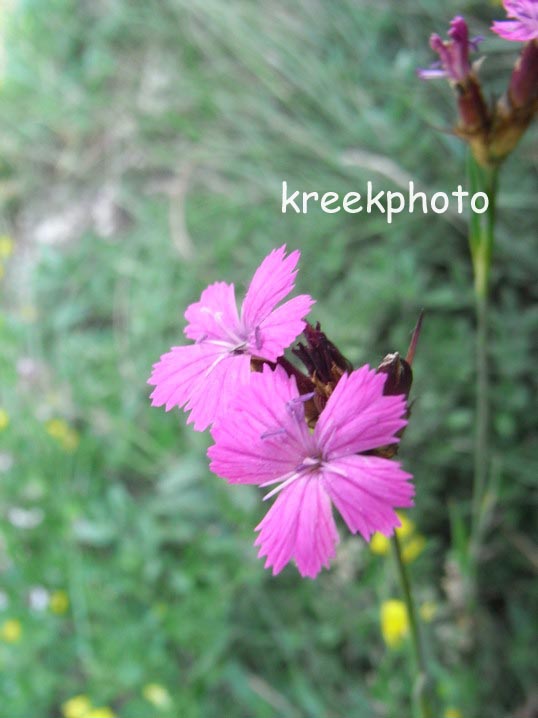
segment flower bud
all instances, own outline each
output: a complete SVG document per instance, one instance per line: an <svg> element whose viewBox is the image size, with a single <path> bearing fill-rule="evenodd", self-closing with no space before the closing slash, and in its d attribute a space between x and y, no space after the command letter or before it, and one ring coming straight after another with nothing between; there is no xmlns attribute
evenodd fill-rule
<svg viewBox="0 0 538 718"><path fill-rule="evenodd" d="M301 341L292 351L303 363L311 376L315 376L317 380L324 384L333 384L333 389L344 372L350 372L354 369L351 364L321 330L319 322L314 327L307 322L304 333L307 344L305 346Z"/></svg>
<svg viewBox="0 0 538 718"><path fill-rule="evenodd" d="M513 71L508 91L508 96L511 106L516 109L535 108L538 98L538 40L534 40L525 45L518 61Z"/></svg>
<svg viewBox="0 0 538 718"><path fill-rule="evenodd" d="M398 352L386 355L377 369L377 373L385 373L387 376L383 393L386 395L396 395L403 394L408 398L411 387L413 378L410 364L404 359L401 358Z"/></svg>
<svg viewBox="0 0 538 718"><path fill-rule="evenodd" d="M310 427L314 426L320 414L342 375L353 371L353 366L321 330L319 322L314 327L308 323L303 331L306 343L299 342L297 346L292 349L293 354L299 358L306 368L314 388L314 397L305 404L305 414Z"/></svg>
<svg viewBox="0 0 538 718"><path fill-rule="evenodd" d="M386 395L395 395L404 394L407 400L411 389L413 379L413 375L411 365L413 361L421 330L424 313L425 312L421 311L413 332L407 354L405 359L401 358L398 352L387 354L377 368L377 373L385 373L387 376L384 387L383 393ZM386 458L392 458L398 451L398 444L386 445L375 450L374 454ZM404 434L404 428L396 435L400 437ZM406 419L410 414L410 408L408 404Z"/></svg>

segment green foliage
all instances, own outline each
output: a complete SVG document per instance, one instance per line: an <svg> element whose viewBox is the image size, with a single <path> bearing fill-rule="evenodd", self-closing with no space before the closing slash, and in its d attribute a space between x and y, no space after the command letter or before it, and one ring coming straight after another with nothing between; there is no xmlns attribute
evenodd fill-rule
<svg viewBox="0 0 538 718"><path fill-rule="evenodd" d="M0 93L0 232L15 239L15 255L6 260L0 327L0 402L10 421L0 434L1 576L0 630L6 620L20 621L21 636L12 642L0 639L0 718L58 717L66 700L81 693L124 718L331 718L409 715L409 648L385 649L379 629L379 604L399 595L390 559L373 555L358 537L343 537L334 567L314 582L303 581L291 567L274 580L256 557L252 531L264 510L257 491L227 486L208 473L205 451L209 440L185 427L184 417L149 408L146 380L157 356L182 339L182 312L208 282L225 278L242 288L265 253L284 242L302 251L299 288L318 299L312 315L352 362L377 364L388 351L405 351L419 309L427 313L416 361L413 417L400 454L417 479L417 506L412 515L428 545L411 567L419 604L434 601L438 611L426 628L428 651L445 706L459 707L461 714L505 718L526 703L533 689L537 549L530 537L535 520L536 430L536 206L538 149L535 126L507 163L500 180L498 243L493 258L492 336L494 432L490 522L481 559L478 605L472 616L462 602L471 482L474 393L472 283L464 220L452 215L401 214L389 226L381 215L280 214L280 182L306 190L363 191L368 178L382 189L398 190L409 179L429 190L451 191L464 181L464 147L447 131L455 116L448 87L418 82L414 68L429 64L428 35L443 30L454 13L464 11L478 34L495 14L489 4L454 3L450 10L435 3L302 0L296 3L203 0L93 2L27 0L16 5L5 26L5 68ZM483 75L500 92L515 55L512 49L488 37ZM164 686L170 698L158 707L145 698L145 686ZM57 590L68 593L67 611L54 613L50 599ZM50 597L40 607L38 586Z"/></svg>

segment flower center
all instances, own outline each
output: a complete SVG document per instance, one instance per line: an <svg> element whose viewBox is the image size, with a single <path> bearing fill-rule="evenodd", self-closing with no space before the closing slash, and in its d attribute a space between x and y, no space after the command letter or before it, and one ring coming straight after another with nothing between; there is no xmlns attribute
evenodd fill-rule
<svg viewBox="0 0 538 718"><path fill-rule="evenodd" d="M323 463L323 458L320 454L315 456L307 456L303 461L297 468L297 472L302 474L307 473L314 473L320 468Z"/></svg>
<svg viewBox="0 0 538 718"><path fill-rule="evenodd" d="M235 323L229 324L224 321L222 311L214 311L208 307L203 307L201 311L211 316L216 325L222 332L220 339L213 338L208 340L204 336L200 341L207 341L212 344L225 346L229 349L230 353L239 354L243 353L248 344L248 333L242 325L238 326Z"/></svg>
<svg viewBox="0 0 538 718"><path fill-rule="evenodd" d="M292 470L287 473L261 484L262 487L278 484L263 498L265 500L275 495L295 481L308 475L315 476L325 461L320 450L317 446L305 420L304 403L311 398L313 394L306 394L292 399L286 403L286 410L288 417L283 426L266 431L261 435L262 439L282 437L282 443L298 444L301 448L300 462Z"/></svg>

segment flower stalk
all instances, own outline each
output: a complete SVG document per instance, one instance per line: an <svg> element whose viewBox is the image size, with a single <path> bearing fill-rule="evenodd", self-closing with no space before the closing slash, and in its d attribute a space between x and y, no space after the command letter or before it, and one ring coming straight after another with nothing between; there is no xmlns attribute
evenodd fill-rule
<svg viewBox="0 0 538 718"><path fill-rule="evenodd" d="M396 530L390 538L400 584L406 607L416 668L416 675L413 693L413 701L420 718L434 718L432 703L432 684L429 675L414 601L411 587L411 583L403 556L399 537ZM421 311L415 327L405 359L400 358L398 353L386 355L376 371L387 374L384 390L386 395L396 395L403 394L407 399L411 389L413 378L412 366L422 327L424 312Z"/></svg>
<svg viewBox="0 0 538 718"><path fill-rule="evenodd" d="M412 647L415 661L416 675L413 693L413 698L419 718L434 718L432 695L432 686L427 667L426 659L410 582L406 566L403 560L400 542L396 531L391 538L391 543L402 592L407 609Z"/></svg>
<svg viewBox="0 0 538 718"><path fill-rule="evenodd" d="M489 202L486 212L480 215L472 213L469 232L469 243L473 269L476 322L476 370L477 378L476 401L476 429L474 451L474 470L472 503L471 552L471 566L475 564L479 548L483 500L486 488L489 470L489 446L490 400L488 342L490 270L494 243L496 200L498 180L498 167L481 167L470 152L468 163L469 185L472 191L483 192L487 195Z"/></svg>
<svg viewBox="0 0 538 718"><path fill-rule="evenodd" d="M476 325L476 430L475 436L470 536L468 546L468 569L470 609L473 603L476 572L482 537L487 521L488 508L485 500L490 476L490 399L488 343L490 269L494 242L498 174L502 163L514 149L538 113L538 0L502 0L509 20L494 21L491 30L507 41L523 44L505 92L495 100L486 104L478 73L480 62L470 63L470 50L477 50L479 38L470 39L465 19L457 15L451 22L446 41L436 34L430 37L430 45L440 58L432 69L419 70L419 76L425 80L444 76L455 90L459 118L452 131L469 145L468 170L469 188L475 196L477 192L487 195L489 203L483 213L472 212L470 217L469 242L473 270Z"/></svg>

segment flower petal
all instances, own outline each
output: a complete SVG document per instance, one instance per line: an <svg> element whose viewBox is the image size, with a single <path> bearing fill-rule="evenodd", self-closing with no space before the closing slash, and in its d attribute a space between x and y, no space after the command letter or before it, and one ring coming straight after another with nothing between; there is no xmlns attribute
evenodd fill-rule
<svg viewBox="0 0 538 718"><path fill-rule="evenodd" d="M165 406L166 412L175 406L183 407L192 394L193 388L201 376L205 374L222 353L222 348L211 345L193 345L172 347L169 352L161 356L160 360L154 365L148 384L155 386L151 396L153 406Z"/></svg>
<svg viewBox="0 0 538 718"><path fill-rule="evenodd" d="M506 40L521 42L528 42L534 39L538 39L538 2L535 0L504 0L503 4L508 16L514 20L506 21L498 21L494 22L491 29Z"/></svg>
<svg viewBox="0 0 538 718"><path fill-rule="evenodd" d="M522 21L527 20L538 19L538 5L536 0L503 0L503 4L508 16L521 19Z"/></svg>
<svg viewBox="0 0 538 718"><path fill-rule="evenodd" d="M328 568L330 559L335 556L335 548L339 540L333 516L329 497L322 485L318 474L311 474L302 477L293 482L282 491L262 521L256 528L260 533L254 545L260 546L259 557L266 556L265 568L272 567L274 575L278 574L288 562L294 559L301 576L313 578L318 574L323 566Z"/></svg>
<svg viewBox="0 0 538 718"><path fill-rule="evenodd" d="M302 443L303 435L299 433L301 427L286 408L299 397L295 380L289 377L280 366L274 371L265 365L262 373L251 372L249 385L237 394L230 404L228 412L213 427L211 431L215 444L209 448L208 455L211 460L210 470L232 483L246 483L261 484L268 481L277 481L280 477L285 478L301 463L305 455ZM305 435L309 434L304 420Z"/></svg>
<svg viewBox="0 0 538 718"><path fill-rule="evenodd" d="M527 42L532 40L538 38L538 20L527 22L516 20L511 21L495 21L490 29L504 39L511 41L522 42Z"/></svg>
<svg viewBox="0 0 538 718"><path fill-rule="evenodd" d="M343 455L367 451L382 446L398 442L395 433L407 424L403 416L406 406L404 395L392 396L383 396L383 389L386 376L371 369L366 365L341 378L322 413L315 428L314 437L328 459Z"/></svg>
<svg viewBox="0 0 538 718"><path fill-rule="evenodd" d="M243 387L247 387L251 377L250 362L250 356L246 354L235 355L227 353L221 360L217 359L194 386L191 395L185 408L190 413L187 423L193 423L195 431L203 431L220 417L226 415L230 404L237 392L241 392ZM205 343L201 346L206 347Z"/></svg>
<svg viewBox="0 0 538 718"><path fill-rule="evenodd" d="M249 345L250 354L272 361L276 361L292 343L303 330L306 323L302 320L308 313L315 301L308 295L299 295L283 304L272 312L258 325Z"/></svg>
<svg viewBox="0 0 538 718"><path fill-rule="evenodd" d="M233 337L237 336L239 328L239 320L236 303L234 285L223 282L217 282L208 286L202 293L199 301L190 305L185 312L185 317L189 323L184 330L186 336L195 341L200 341L204 339L224 339L233 343Z"/></svg>
<svg viewBox="0 0 538 718"><path fill-rule="evenodd" d="M323 466L323 484L327 492L349 528L354 533L359 532L368 541L373 533L377 531L386 536L392 535L394 529L400 525L400 521L394 509L413 506L414 487L410 482L412 476L401 469L398 462L377 457L351 455L329 462Z"/></svg>
<svg viewBox="0 0 538 718"><path fill-rule="evenodd" d="M241 318L244 326L253 329L264 321L277 304L292 291L297 271L296 267L301 253L297 249L285 257L286 244L279 248L274 250L264 259L252 278L242 306Z"/></svg>
<svg viewBox="0 0 538 718"><path fill-rule="evenodd" d="M166 412L176 406L192 412L187 423L194 422L195 431L203 431L216 419L220 411L225 411L232 397L240 386L248 383L250 375L250 357L246 355L235 355L209 342L205 343L174 347L155 364L148 383L155 386L151 396L153 406L165 406Z"/></svg>
<svg viewBox="0 0 538 718"><path fill-rule="evenodd" d="M429 68L420 68L416 71L419 78L425 80L435 79L448 77L448 74L446 70L434 67Z"/></svg>

